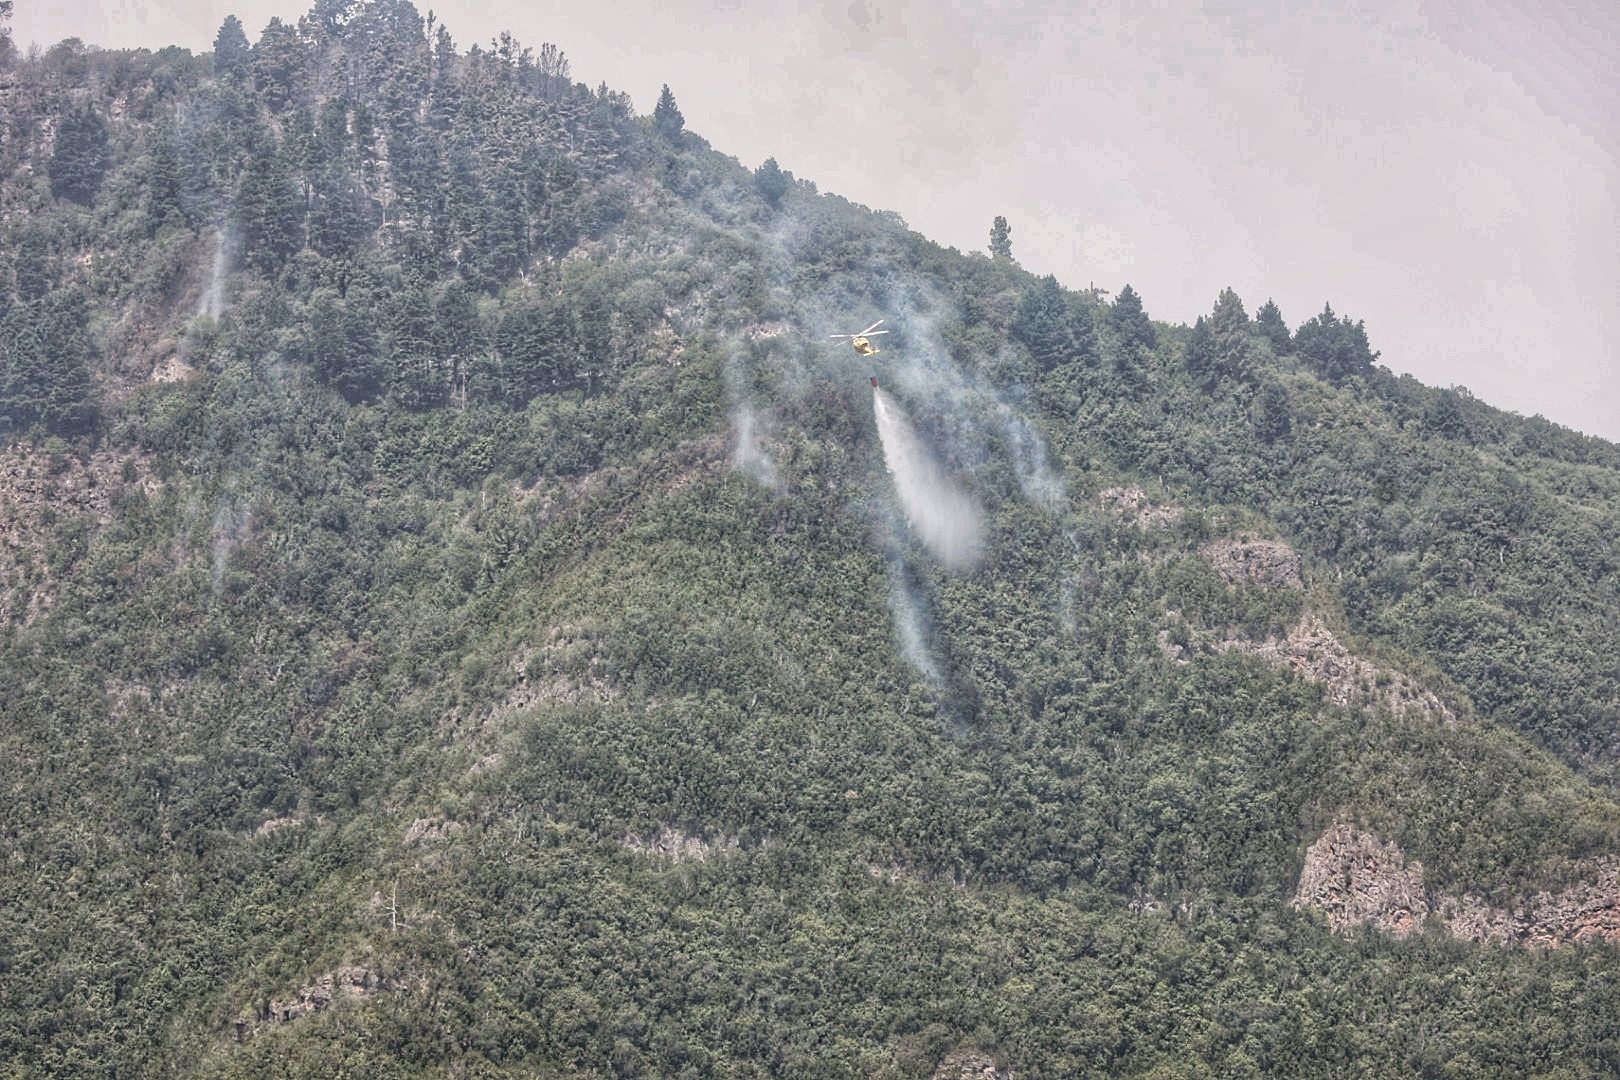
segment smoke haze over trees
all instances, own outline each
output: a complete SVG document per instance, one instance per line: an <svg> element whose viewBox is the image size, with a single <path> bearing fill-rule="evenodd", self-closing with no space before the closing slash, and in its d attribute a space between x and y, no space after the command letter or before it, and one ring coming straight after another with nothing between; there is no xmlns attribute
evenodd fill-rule
<svg viewBox="0 0 1620 1080"><path fill-rule="evenodd" d="M1602 920L1620 852L1620 773L1613 635L1620 600L1620 447L1380 367L1385 335L1327 309L1291 330L1277 304L1223 289L1192 327L1171 323L1135 272L1115 297L1018 266L1003 218L989 252L959 253L765 160L751 169L688 128L668 86L647 114L614 88L577 82L563 50L503 36L472 46L402 0L369 0L250 30L226 19L211 55L62 45L7 61L0 89L0 866L0 1069L27 1075L934 1075L944 1061L982 1060L1016 1075L1599 1075L1617 1059L1616 945ZM884 318L872 357L832 339ZM1332 890L1365 870L1377 888Z"/></svg>

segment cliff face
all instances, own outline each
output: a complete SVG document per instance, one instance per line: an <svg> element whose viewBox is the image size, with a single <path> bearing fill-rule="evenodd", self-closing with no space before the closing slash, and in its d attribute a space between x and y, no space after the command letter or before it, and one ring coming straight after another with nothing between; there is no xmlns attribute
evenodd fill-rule
<svg viewBox="0 0 1620 1080"><path fill-rule="evenodd" d="M1620 943L1620 863L1610 860L1593 867L1591 879L1556 892L1542 891L1513 911L1488 905L1479 894L1451 895L1426 887L1421 863L1407 859L1400 847L1342 819L1308 847L1292 906L1320 911L1334 930L1342 934L1365 924L1402 938L1433 922L1458 939L1499 945L1520 944L1544 949L1572 943Z"/></svg>

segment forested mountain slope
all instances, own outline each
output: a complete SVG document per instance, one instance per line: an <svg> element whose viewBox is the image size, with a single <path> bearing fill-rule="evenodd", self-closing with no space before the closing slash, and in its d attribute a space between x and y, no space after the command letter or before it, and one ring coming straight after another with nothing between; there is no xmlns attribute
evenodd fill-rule
<svg viewBox="0 0 1620 1080"><path fill-rule="evenodd" d="M228 19L211 55L100 51L70 41L0 71L0 1061L20 1075L938 1075L982 1061L1020 1076L1605 1075L1620 1070L1620 551L1620 448L1381 369L1361 324L1327 311L1295 327L1227 292L1193 328L1151 321L1135 291L1073 293L1002 256L961 255L767 164L750 171L685 130L672 94L645 118L619 93L575 84L562 53L503 40L465 51L407 4L383 0L271 23L253 43ZM881 318L892 331L870 361L826 340Z"/></svg>

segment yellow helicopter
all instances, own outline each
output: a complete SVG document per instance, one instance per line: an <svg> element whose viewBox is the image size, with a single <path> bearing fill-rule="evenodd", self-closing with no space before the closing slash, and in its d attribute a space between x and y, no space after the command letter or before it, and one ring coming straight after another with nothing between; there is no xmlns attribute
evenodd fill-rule
<svg viewBox="0 0 1620 1080"><path fill-rule="evenodd" d="M880 330L876 329L887 320L881 319L857 334L840 334L830 335L832 340L849 340L855 351L859 356L868 357L876 354L880 351L868 338L888 333L888 330Z"/></svg>
<svg viewBox="0 0 1620 1080"><path fill-rule="evenodd" d="M867 357L876 355L881 351L868 339L890 332L886 330L877 330L886 320L880 319L864 330L856 334L841 334L829 335L832 340L848 340L858 356ZM880 384L875 374L869 378L871 385L875 390Z"/></svg>

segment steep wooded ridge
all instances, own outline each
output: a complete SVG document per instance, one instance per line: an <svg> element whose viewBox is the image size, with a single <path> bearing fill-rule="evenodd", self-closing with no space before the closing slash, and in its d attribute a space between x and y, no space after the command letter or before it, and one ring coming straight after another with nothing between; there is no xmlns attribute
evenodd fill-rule
<svg viewBox="0 0 1620 1080"><path fill-rule="evenodd" d="M1075 293L997 257L951 251L767 164L750 171L685 129L673 94L643 118L620 93L576 84L560 51L502 40L466 51L406 3L323 4L250 40L229 19L212 54L99 51L75 42L0 61L0 1068L20 1075L1049 1076L1607 1075L1620 1071L1620 663L1620 448L1379 368L1362 326L1326 310L1295 328L1226 292L1193 328L1152 322L1135 291ZM942 567L884 461L866 376L873 372L976 528L971 552ZM874 366L825 340L883 317L893 327Z"/></svg>

